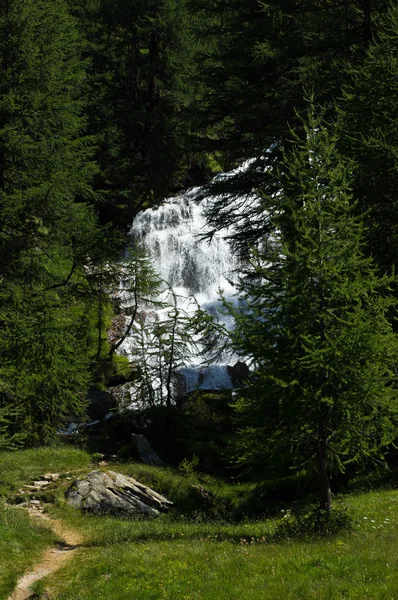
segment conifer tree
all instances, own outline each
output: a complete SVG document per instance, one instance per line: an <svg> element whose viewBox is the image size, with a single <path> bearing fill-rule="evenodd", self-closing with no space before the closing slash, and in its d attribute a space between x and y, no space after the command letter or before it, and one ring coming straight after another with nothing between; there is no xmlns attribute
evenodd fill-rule
<svg viewBox="0 0 398 600"><path fill-rule="evenodd" d="M342 472L348 463L360 464L367 460L380 459L397 434L398 416L397 392L393 386L396 376L397 342L387 318L388 311L395 302L390 293L396 279L379 275L371 260L363 255L364 231L361 219L354 214L351 187L350 164L339 158L336 149L336 135L330 132L311 108L305 130L305 141L294 140L292 153L286 155L283 169L288 175L287 184L278 201L270 218L274 233L251 255L251 267L240 285L245 303L240 309L229 308L238 324L232 335L236 350L251 361L252 375L235 406L242 427L237 460L265 473L279 475L284 470L315 472L319 482L320 506L328 512L331 508L331 478L334 472Z"/></svg>
<svg viewBox="0 0 398 600"><path fill-rule="evenodd" d="M84 77L84 66L80 58L81 44L74 21L68 13L63 0L10 0L0 6L0 253L1 275L0 304L0 406L10 414L7 427L11 436L23 430L28 444L47 443L72 414L82 415L85 407L85 392L89 381L90 325L86 309L88 302L87 267L94 248L98 246L98 230L94 213L83 200L91 195L90 180L95 172L90 141L83 134L81 88Z"/></svg>
<svg viewBox="0 0 398 600"><path fill-rule="evenodd" d="M180 0L95 0L87 5L86 1L76 0L71 2L79 19L81 28L87 39L86 51L90 59L88 74L88 104L86 110L90 131L98 141L97 156L100 172L95 181L95 187L101 194L102 202L97 204L102 222L111 222L122 228L130 225L133 218L140 209L158 203L179 180L183 148L184 117L182 112L186 91L186 64L188 55L185 32L185 3Z"/></svg>
<svg viewBox="0 0 398 600"><path fill-rule="evenodd" d="M193 22L200 50L197 54L200 91L195 109L197 113L196 121L200 132L199 144L206 144L209 150L219 150L230 159L240 160L261 154L273 144L287 141L289 127L296 121L296 111L305 110L302 92L303 87L316 89L319 99L333 107L332 101L341 94L341 84L346 80L346 65L360 63L372 37L377 16L386 11L386 0L349 0L333 3L328 0L270 0L263 2L256 0L216 0L210 4L207 0L189 0L189 6L196 18Z"/></svg>
<svg viewBox="0 0 398 600"><path fill-rule="evenodd" d="M366 214L367 235L369 252L383 268L390 269L395 265L398 249L398 62L398 8L393 2L389 11L378 23L377 31L373 41L368 50L363 64L351 67L349 71L350 80L345 88L343 97L340 103L340 139L339 148L342 153L355 161L354 196L357 200L359 210Z"/></svg>
<svg viewBox="0 0 398 600"><path fill-rule="evenodd" d="M252 200L257 189L267 189L267 195L278 193L283 183L275 174L274 167L290 144L290 128L300 128L300 116L307 112L302 89L315 89L320 102L327 106L328 118L336 118L335 100L342 95L342 86L349 80L348 69L361 65L370 42L375 34L378 18L387 12L388 1L348 0L344 2L332 3L327 0L275 0L264 2L259 1L217 0L210 5L206 0L190 0L189 4L196 15L197 21L193 21L199 38L198 67L197 75L199 82L198 102L194 105L198 146L221 156L221 162L226 170L248 158L256 158L249 167L231 177L219 178L208 186L207 195L212 194L214 201L208 204L207 217L215 232L231 225L234 229L231 240L235 248L242 253L268 231L268 220L260 203ZM377 102L372 95L373 106Z"/></svg>

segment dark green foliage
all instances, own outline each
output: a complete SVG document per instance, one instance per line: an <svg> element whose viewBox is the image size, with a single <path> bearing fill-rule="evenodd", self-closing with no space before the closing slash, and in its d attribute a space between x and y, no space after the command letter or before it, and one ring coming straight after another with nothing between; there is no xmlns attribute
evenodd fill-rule
<svg viewBox="0 0 398 600"><path fill-rule="evenodd" d="M90 68L88 72L88 96L87 111L89 130L97 139L97 158L101 171L94 184L101 193L102 202L97 205L102 221L110 221L124 228L130 225L133 216L141 209L159 202L178 181L183 148L184 121L181 110L185 101L186 63L189 53L184 33L185 21L184 2L173 0L102 0L95 0L89 4L80 2L73 3L81 28L87 39L87 53L90 58Z"/></svg>
<svg viewBox="0 0 398 600"><path fill-rule="evenodd" d="M340 508L329 511L316 507L312 507L305 509L296 509L284 511L284 518L278 526L275 532L275 538L296 538L302 536L312 538L315 536L324 536L338 533L343 530L352 530L353 526L352 519L345 509Z"/></svg>
<svg viewBox="0 0 398 600"><path fill-rule="evenodd" d="M207 215L214 232L233 224L231 240L235 249L243 254L264 235L268 235L270 224L263 205L253 201L253 193L260 188L270 196L278 192L283 185L274 168L290 145L290 129L301 127L300 117L306 110L303 89L312 89L316 91L318 101L327 107L327 119L334 119L336 114L335 101L342 95L342 88L350 79L349 68L360 68L371 40L376 36L379 16L387 14L389 2L382 0L351 0L335 3L324 0L291 1L275 0L265 3L253 0L247 2L218 0L210 4L202 0L191 0L189 4L198 21L193 21L197 31L199 49L197 55L198 100L193 105L196 118L193 143L212 152L219 151L221 163L226 169L250 157L256 157L250 168L234 177L220 178L211 184L205 194L214 196L214 202L207 207ZM373 94L368 106L380 103Z"/></svg>
<svg viewBox="0 0 398 600"><path fill-rule="evenodd" d="M181 434L186 450L186 456L195 456L199 459L198 468L213 473L225 473L228 466L231 442L234 432L232 418L231 395L229 391L214 392L198 391L193 393L183 401L181 422L182 430Z"/></svg>
<svg viewBox="0 0 398 600"><path fill-rule="evenodd" d="M103 429L104 437L99 447L104 449L105 445L109 452L115 451L123 458L134 458L134 451L131 445L131 433L143 433L163 459L177 467L184 459L189 462L195 455L198 460L198 471L225 475L229 469L230 449L234 432L231 417L230 392L210 392L202 391L180 400L179 406L152 406L138 410L128 410L117 413ZM89 440L90 444L96 440Z"/></svg>
<svg viewBox="0 0 398 600"><path fill-rule="evenodd" d="M398 243L397 231L398 185L397 175L398 171L398 101L398 10L395 4L380 23L374 44L370 46L363 64L350 69L350 83L346 86L340 108L340 146L343 152L356 162L354 185L354 194L358 201L359 210L367 213L366 223L368 231L369 251L383 268L390 269L396 262Z"/></svg>
<svg viewBox="0 0 398 600"><path fill-rule="evenodd" d="M198 73L201 94L196 105L201 136L205 136L209 149L219 148L230 159L244 159L250 156L257 156L274 143L285 142L289 129L296 120L296 111L304 108L302 88L314 87L321 101L330 103L340 92L341 86L346 79L345 62L355 63L360 61L373 33L375 19L379 13L386 10L386 0L332 3L327 0L310 0L298 1L274 0L264 3L257 0L242 2L238 0L216 0L210 4L203 0L191 0L189 4L197 19L194 23L199 40Z"/></svg>
<svg viewBox="0 0 398 600"><path fill-rule="evenodd" d="M152 406L139 410L119 411L106 426L106 435L108 442L109 452L116 451L122 460L138 458L134 455L135 451L131 443L131 433L143 434L148 440L160 457L168 463L176 466L186 455L186 447L181 439L182 417L181 412L174 406L170 407L160 406ZM102 441L98 449L104 449L105 445Z"/></svg>
<svg viewBox="0 0 398 600"><path fill-rule="evenodd" d="M0 406L8 407L15 415L9 428L10 435L23 431L29 444L48 442L72 414L82 415L85 407L85 391L90 377L88 333L89 325L86 310L89 295L86 277L88 259L99 238L94 213L84 202L76 202L75 197L86 198L90 195L90 180L95 170L91 157L90 141L82 135L83 128L81 92L84 70L80 58L80 43L73 19L68 14L63 1L12 0L3 4L0 11L0 59L2 66L0 77L0 258L1 266L0 315L1 344Z"/></svg>
<svg viewBox="0 0 398 600"><path fill-rule="evenodd" d="M386 316L395 302L390 292L396 284L395 278L381 277L370 260L363 255L364 233L360 218L355 217L350 186L349 165L338 157L335 138L311 109L303 143L295 139L293 152L286 156L284 167L286 182L285 191L276 199L269 199L274 234L253 251L249 270L240 285L245 302L239 310L229 307L238 324L232 338L236 348L243 356L250 357L253 375L249 386L241 392L236 409L241 418L242 430L237 457L238 462L274 476L286 470L315 472L319 480L321 508L330 509L330 477L335 472L341 472L349 462L357 465L381 458L397 434L397 394L394 388L397 344Z"/></svg>
<svg viewBox="0 0 398 600"><path fill-rule="evenodd" d="M9 407L0 409L0 451L9 450L13 450L22 444L25 438L25 437L22 431L11 436L9 429L12 424L14 419L16 415L15 411L12 411Z"/></svg>

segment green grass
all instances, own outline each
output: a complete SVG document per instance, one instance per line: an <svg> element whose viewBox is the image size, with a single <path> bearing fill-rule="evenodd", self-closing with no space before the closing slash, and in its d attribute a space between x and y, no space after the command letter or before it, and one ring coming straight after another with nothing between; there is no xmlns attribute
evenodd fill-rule
<svg viewBox="0 0 398 600"><path fill-rule="evenodd" d="M117 465L116 470L124 474L134 478L172 499L178 513L191 515L193 513L203 511L208 513L211 518L220 517L227 514L243 513L248 496L252 494L257 486L251 483L232 484L208 475L197 473L187 474L181 471L167 467L159 468L132 462ZM210 492L212 499L210 505L203 504L198 491L200 485Z"/></svg>
<svg viewBox="0 0 398 600"><path fill-rule="evenodd" d="M347 506L353 525L352 530L326 537L294 537L287 528L281 535L281 526L289 521L281 511L275 516L275 507L264 506L264 514L274 515L268 518L236 520L236 514L254 492L254 486L228 484L210 477L189 475L170 469L128 463L108 465L113 469L132 476L166 494L177 505L172 513L150 520L136 520L84 515L70 508L62 501L48 509L55 517L62 518L70 527L83 532L85 544L60 571L46 578L37 590L47 589L45 597L54 600L253 600L308 599L331 600L343 599L398 600L398 491L393 487L371 491L359 491L335 499L335 505ZM5 565L6 579L1 592L9 591L17 576L51 540L50 534L31 527L22 513L13 510L7 513L7 526L0 520L0 536L6 528L8 534L1 537L0 565ZM63 462L66 470L87 471L93 468L86 453L69 448L57 449L56 468L50 466L53 449L0 455L0 465L7 465L4 487L13 492L13 468L19 485L36 470L60 470ZM216 511L198 510L197 485L203 485L212 493ZM229 521L227 515L235 516Z"/></svg>
<svg viewBox="0 0 398 600"><path fill-rule="evenodd" d="M91 517L82 515L66 507L59 507L54 510L86 535L86 546L65 569L45 581L51 591L50 598L56 600L123 600L188 599L215 600L304 599L335 600L344 598L378 600L392 600L398 598L398 490L382 490L372 492L360 493L336 500L336 504L346 504L353 520L353 530L324 538L277 538L278 527L284 520L283 513L276 518L238 523L197 522L166 515L154 520L136 521L105 517Z"/></svg>
<svg viewBox="0 0 398 600"><path fill-rule="evenodd" d="M7 496L11 493L16 491L24 484L29 482L33 479L48 472L59 472L72 471L88 468L90 463L90 456L86 452L72 447L64 446L54 446L48 447L15 451L11 452L0 452L0 496Z"/></svg>
<svg viewBox="0 0 398 600"><path fill-rule="evenodd" d="M223 525L174 523L174 532L169 523L149 522L147 530L142 522L134 523L113 519L113 529L107 518L102 524L98 518L86 518L85 530L95 547L87 547L61 572L47 581L52 591L50 597L56 600L85 600L98 599L121 600L125 598L141 600L167 599L238 600L318 598L323 600L347 598L364 599L394 599L398 597L398 521L396 507L398 492L385 492L362 494L347 500L355 517L354 530L324 539L320 538L272 541L276 523L246 523L242 525ZM225 540L240 534L245 534L245 539L230 541Z"/></svg>
<svg viewBox="0 0 398 600"><path fill-rule="evenodd" d="M17 508L10 508L0 505L0 599L2 600L7 598L13 589L19 577L23 574L25 570L34 565L39 559L44 548L53 543L55 538L51 531L48 528L34 524L29 519L27 513Z"/></svg>
<svg viewBox="0 0 398 600"><path fill-rule="evenodd" d="M44 549L54 543L55 537L47 527L32 522L25 511L18 508L10 508L0 503L0 600L6 599L14 587L19 577L39 560ZM57 446L54 447L24 450L12 452L0 452L0 497L7 498L12 498L21 487L36 477L48 472L56 472L73 471L81 469L89 469L90 457L86 452L70 447Z"/></svg>

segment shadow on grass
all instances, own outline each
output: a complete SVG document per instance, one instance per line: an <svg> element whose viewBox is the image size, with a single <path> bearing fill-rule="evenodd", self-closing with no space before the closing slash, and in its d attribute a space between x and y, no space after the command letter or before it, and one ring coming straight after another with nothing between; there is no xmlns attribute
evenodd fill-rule
<svg viewBox="0 0 398 600"><path fill-rule="evenodd" d="M376 469L369 473L365 473L352 476L347 482L343 482L339 491L342 495L347 494L358 494L371 491L382 490L390 490L397 489L398 485L398 467L392 466L389 468L382 468Z"/></svg>
<svg viewBox="0 0 398 600"><path fill-rule="evenodd" d="M330 513L321 510L316 506L312 505L291 510L282 510L278 518L266 520L247 520L240 523L198 522L183 520L160 520L152 521L134 520L117 520L112 523L113 519L101 524L97 521L98 529L94 528L94 539L86 545L95 547L115 545L125 543L136 543L185 541L194 541L220 543L225 542L244 545L262 544L266 543L270 544L297 539L314 540L331 536L344 530L352 530L352 521L346 509L336 508Z"/></svg>

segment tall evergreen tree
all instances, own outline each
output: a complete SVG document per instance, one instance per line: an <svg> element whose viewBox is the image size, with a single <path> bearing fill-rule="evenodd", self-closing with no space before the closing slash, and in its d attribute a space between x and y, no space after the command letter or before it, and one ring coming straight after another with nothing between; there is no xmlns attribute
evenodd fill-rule
<svg viewBox="0 0 398 600"><path fill-rule="evenodd" d="M200 102L195 106L202 145L204 135L209 149L217 149L233 160L240 160L260 154L273 144L287 141L289 128L296 120L296 112L304 108L302 92L303 87L316 89L320 101L329 103L339 94L346 77L346 63L360 62L373 34L374 22L378 14L386 10L387 0L348 0L344 2L332 3L327 0L274 0L263 2L256 0L216 0L210 4L205 0L190 0L189 5L197 16L196 28L200 46L198 75L201 85Z"/></svg>
<svg viewBox="0 0 398 600"><path fill-rule="evenodd" d="M95 182L96 189L101 192L102 200L98 207L102 221L115 223L125 228L140 209L157 203L178 183L183 152L184 117L182 111L186 96L187 62L189 53L185 31L185 3L177 0L93 0L90 4L76 0L72 4L87 40L87 53L91 64L88 74L88 98L87 113L90 132L96 136L98 145L97 159L101 170Z"/></svg>
<svg viewBox="0 0 398 600"><path fill-rule="evenodd" d="M383 457L386 447L397 437L398 413L397 393L394 387L397 344L386 314L394 302L390 290L396 279L380 277L371 260L363 255L364 231L360 218L354 216L349 165L339 158L336 149L336 135L330 134L312 108L305 128L305 141L294 140L292 152L286 155L285 172L289 174L289 184L279 198L279 206L271 218L274 235L264 240L257 252L252 254L251 267L240 285L245 304L240 310L230 308L238 326L231 335L237 351L251 360L253 372L247 387L242 391L236 407L243 429L238 450L238 462L279 476L282 469L315 472L318 476L321 508L329 511L331 507L330 480L334 472L342 472L348 463L360 464L364 461Z"/></svg>
<svg viewBox="0 0 398 600"><path fill-rule="evenodd" d="M81 86L85 76L80 56L81 45L74 21L69 15L63 0L9 0L0 6L0 250L1 276L0 305L0 407L11 409L9 432L25 431L28 443L47 442L72 413L81 414L84 410L85 391L90 375L88 360L89 346L89 324L85 309L87 295L86 266L94 249L98 244L98 230L94 213L82 199L91 196L90 180L95 172L90 141L82 135L85 123L82 117Z"/></svg>
<svg viewBox="0 0 398 600"><path fill-rule="evenodd" d="M395 264L398 250L398 63L398 9L394 2L385 17L380 21L372 44L368 49L364 63L350 69L350 81L345 88L344 95L340 104L340 151L356 162L354 182L354 195L358 202L358 209L367 214L367 222L369 251L383 268L390 269Z"/></svg>
<svg viewBox="0 0 398 600"><path fill-rule="evenodd" d="M341 96L341 88L349 79L347 71L349 65L360 65L375 31L378 16L386 12L388 4L385 0L363 1L351 0L341 3L331 3L327 0L284 1L276 0L264 3L257 0L245 2L218 0L210 7L204 0L190 0L199 22L196 26L200 40L198 76L200 82L196 112L197 143L209 151L217 151L222 157L221 161L226 168L250 157L256 159L250 166L232 177L220 178L210 184L206 194L212 193L215 199L208 207L207 216L215 231L230 225L235 229L231 239L235 247L243 253L268 231L269 224L261 202L254 199L256 188L267 189L267 195L278 194L285 180L275 176L274 167L290 144L290 128L301 128L300 115L306 112L302 89L316 89L318 101L327 106L328 118L335 118L335 99Z"/></svg>

